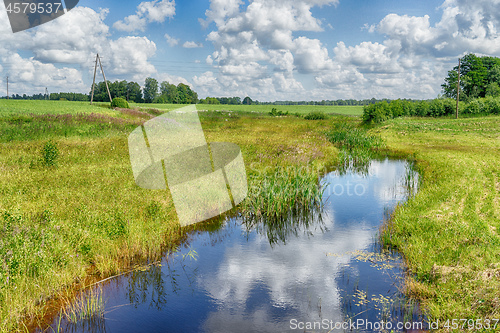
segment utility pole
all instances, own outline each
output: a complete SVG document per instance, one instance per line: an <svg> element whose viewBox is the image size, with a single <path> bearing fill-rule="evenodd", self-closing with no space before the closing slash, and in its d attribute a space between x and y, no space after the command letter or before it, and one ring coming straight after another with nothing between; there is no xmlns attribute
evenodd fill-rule
<svg viewBox="0 0 500 333"><path fill-rule="evenodd" d="M7 87L7 99L9 99L9 93L8 82L9 78L7 75L6 79Z"/></svg>
<svg viewBox="0 0 500 333"><path fill-rule="evenodd" d="M457 89L457 93L456 110L456 119L458 119L459 105L460 86L460 79L461 63L461 59L459 58L458 72Z"/></svg>
<svg viewBox="0 0 500 333"><path fill-rule="evenodd" d="M112 98L110 93L109 86L108 86L104 71L103 70L102 64L99 55L97 55L99 62L102 74L103 74L104 81L106 85L107 90L110 101L110 103L112 102Z"/></svg>
<svg viewBox="0 0 500 333"><path fill-rule="evenodd" d="M105 75L101 61L99 54L96 55L96 60L94 72L94 76L92 89L91 104L92 105L94 93L95 86L95 82L97 67L97 62L99 62L100 67L103 77L107 90L110 101L111 103L112 101L112 99L107 81Z"/></svg>
<svg viewBox="0 0 500 333"><path fill-rule="evenodd" d="M90 104L92 105L93 101L94 91L95 87L95 83L97 67L98 53L96 57L95 66L93 80L92 91L91 96L91 100Z"/></svg>

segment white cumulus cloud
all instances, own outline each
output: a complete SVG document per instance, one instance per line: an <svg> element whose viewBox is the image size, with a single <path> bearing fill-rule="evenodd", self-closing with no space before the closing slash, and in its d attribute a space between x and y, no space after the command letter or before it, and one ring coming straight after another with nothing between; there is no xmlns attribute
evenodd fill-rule
<svg viewBox="0 0 500 333"><path fill-rule="evenodd" d="M166 18L173 18L175 15L176 9L174 0L156 0L148 2L141 2L137 7L136 14L125 17L123 21L120 20L114 23L113 27L118 30L128 32L145 31L147 24L152 22L156 22L160 23L164 22Z"/></svg>
<svg viewBox="0 0 500 333"><path fill-rule="evenodd" d="M193 41L186 41L183 45L184 48L202 48L203 46L203 44L201 43L197 43Z"/></svg>

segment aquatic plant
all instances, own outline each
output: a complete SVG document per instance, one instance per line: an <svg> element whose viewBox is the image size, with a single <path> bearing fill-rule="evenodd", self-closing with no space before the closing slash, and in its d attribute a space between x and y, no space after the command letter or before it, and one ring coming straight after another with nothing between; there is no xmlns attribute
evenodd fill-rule
<svg viewBox="0 0 500 333"><path fill-rule="evenodd" d="M102 287L95 287L97 288L92 288L77 297L76 301L69 304L64 310L64 316L68 322L72 324L87 323L94 325L104 320L105 308L105 300L104 302Z"/></svg>
<svg viewBox="0 0 500 333"><path fill-rule="evenodd" d="M272 172L257 176L250 180L251 185L247 199L243 202L241 211L243 216L244 222L249 229L256 228L267 235L270 243L284 242L291 234L295 234L301 229L308 230L312 221L320 219L324 186L319 184L318 175L310 170L296 167L279 167Z"/></svg>

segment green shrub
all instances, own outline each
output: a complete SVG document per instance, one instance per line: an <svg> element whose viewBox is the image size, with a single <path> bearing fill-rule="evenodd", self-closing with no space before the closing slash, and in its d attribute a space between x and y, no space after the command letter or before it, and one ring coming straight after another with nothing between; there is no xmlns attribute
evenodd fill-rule
<svg viewBox="0 0 500 333"><path fill-rule="evenodd" d="M276 108L272 108L272 109L269 113L270 116L274 116L275 117L280 116L284 116L288 115L288 111L285 112L277 110Z"/></svg>
<svg viewBox="0 0 500 333"><path fill-rule="evenodd" d="M320 111L312 111L304 117L304 119L309 120L322 120L327 119L327 118L326 114Z"/></svg>
<svg viewBox="0 0 500 333"><path fill-rule="evenodd" d="M363 122L368 123L379 123L384 121L392 117L392 113L387 102L384 101L373 104L368 105L364 107L363 116Z"/></svg>
<svg viewBox="0 0 500 333"><path fill-rule="evenodd" d="M421 101L416 103L414 115L417 116L423 117L428 116L428 115L430 111L429 103L425 101Z"/></svg>
<svg viewBox="0 0 500 333"><path fill-rule="evenodd" d="M500 98L486 97L484 100L484 102L485 112L489 114L500 114Z"/></svg>
<svg viewBox="0 0 500 333"><path fill-rule="evenodd" d="M475 99L468 103L468 104L465 108L464 113L469 114L479 114L485 112L485 105L481 99Z"/></svg>
<svg viewBox="0 0 500 333"><path fill-rule="evenodd" d="M44 146L41 151L42 157L42 161L45 166L56 166L57 164L57 159L59 156L59 151L55 143L51 141L48 141Z"/></svg>
<svg viewBox="0 0 500 333"><path fill-rule="evenodd" d="M117 97L118 98L114 98L111 104L112 107L115 108L129 108L129 104L128 103L125 99Z"/></svg>

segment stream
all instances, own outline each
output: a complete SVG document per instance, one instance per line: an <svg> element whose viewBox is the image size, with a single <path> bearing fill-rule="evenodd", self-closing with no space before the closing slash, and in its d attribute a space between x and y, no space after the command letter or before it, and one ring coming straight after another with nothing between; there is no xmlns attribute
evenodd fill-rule
<svg viewBox="0 0 500 333"><path fill-rule="evenodd" d="M403 202L416 191L415 186L407 186L416 177L407 161L383 159L371 161L364 173L349 170L342 173L334 171L324 176L321 181L326 187L323 197L324 208L308 225L292 224L291 229L279 234L286 235L285 239L271 238L266 228L247 228L239 217L225 218L221 228L210 232L195 232L177 251L165 257L160 264L116 278L102 286L105 303L105 314L102 320L72 324L63 319L55 319L53 327L59 326L70 332L323 332L336 332L419 331L423 322L418 306L401 294L404 270L399 254L383 250L378 237L382 224L390 215L396 205Z"/></svg>

